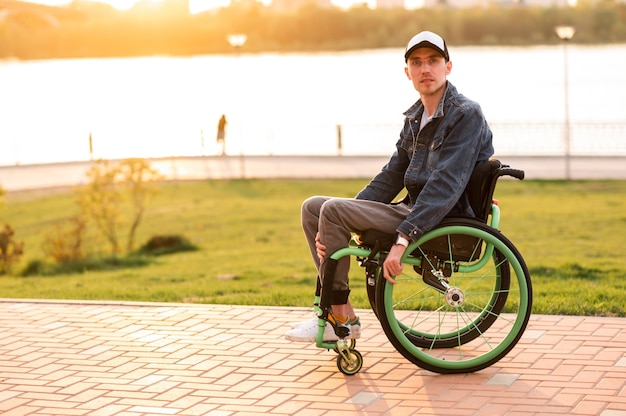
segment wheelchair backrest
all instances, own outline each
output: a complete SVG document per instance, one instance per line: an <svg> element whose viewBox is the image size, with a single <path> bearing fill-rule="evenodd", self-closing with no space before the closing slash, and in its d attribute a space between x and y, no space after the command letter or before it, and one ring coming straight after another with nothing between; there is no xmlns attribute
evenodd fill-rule
<svg viewBox="0 0 626 416"><path fill-rule="evenodd" d="M500 175L500 170L503 166L499 160L495 159L491 159L478 164L474 169L467 186L465 192L476 217L485 223L490 213L497 180Z"/></svg>
<svg viewBox="0 0 626 416"><path fill-rule="evenodd" d="M480 163L475 167L465 191L475 216L482 221L486 222L491 211L491 207L493 200L493 196L498 178L502 176L510 176L523 181L525 174L524 170L513 169L508 165L502 164L498 159L490 159L490 160Z"/></svg>

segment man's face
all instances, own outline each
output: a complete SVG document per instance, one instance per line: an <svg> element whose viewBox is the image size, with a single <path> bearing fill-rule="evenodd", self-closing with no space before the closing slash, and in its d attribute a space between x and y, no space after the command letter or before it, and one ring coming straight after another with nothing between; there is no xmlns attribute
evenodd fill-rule
<svg viewBox="0 0 626 416"><path fill-rule="evenodd" d="M452 62L446 62L444 57L434 50L430 48L419 48L412 52L407 61L407 65L405 68L405 72L409 80L411 80L415 89L419 92L420 96L424 97L436 95L441 92L445 88L446 78L451 71L452 66Z"/></svg>

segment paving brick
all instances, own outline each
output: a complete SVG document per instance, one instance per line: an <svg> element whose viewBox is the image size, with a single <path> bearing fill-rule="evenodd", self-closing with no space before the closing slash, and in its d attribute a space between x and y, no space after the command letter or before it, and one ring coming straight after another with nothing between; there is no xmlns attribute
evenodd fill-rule
<svg viewBox="0 0 626 416"><path fill-rule="evenodd" d="M554 414L626 416L626 381L622 375L626 366L626 319L614 318L533 315L526 332L512 353L491 367L474 374L440 375L420 369L396 352L386 338L374 314L368 310L358 311L364 330L357 348L364 356L364 368L355 376L346 376L337 371L335 352L317 349L312 343L289 343L282 337L292 320L307 320L311 315L309 308L248 307L225 305L207 305L49 301L0 299L0 412L2 416L35 415L183 415L240 416L261 414L333 416L358 413L372 415L514 415Z"/></svg>

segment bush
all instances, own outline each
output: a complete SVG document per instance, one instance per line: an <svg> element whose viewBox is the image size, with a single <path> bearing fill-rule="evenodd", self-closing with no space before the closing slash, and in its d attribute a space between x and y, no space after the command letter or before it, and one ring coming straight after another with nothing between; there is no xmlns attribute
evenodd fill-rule
<svg viewBox="0 0 626 416"><path fill-rule="evenodd" d="M28 262L27 266L21 271L20 276L26 277L29 276L43 275L47 274L46 271L47 267L45 262L41 260L33 260Z"/></svg>
<svg viewBox="0 0 626 416"><path fill-rule="evenodd" d="M191 244L186 238L176 235L166 235L162 236L152 236L138 251L139 254L147 254L156 256L160 255L169 254L186 251L194 251L198 249L195 245Z"/></svg>
<svg viewBox="0 0 626 416"><path fill-rule="evenodd" d="M134 255L123 257L112 256L99 258L94 257L63 262L58 264L48 263L38 260L31 261L20 274L22 277L37 276L49 276L65 274L77 274L96 271L107 271L128 268L142 267L152 263L150 259L145 257Z"/></svg>
<svg viewBox="0 0 626 416"><path fill-rule="evenodd" d="M10 273L12 266L18 262L23 253L24 243L15 241L14 237L16 232L7 224L5 224L4 229L0 233L0 275Z"/></svg>
<svg viewBox="0 0 626 416"><path fill-rule="evenodd" d="M129 253L133 248L135 236L144 215L149 196L155 192L154 183L162 178L158 171L152 168L145 159L137 158L129 158L117 163L112 163L107 160L97 160L87 173L90 182L78 190L77 196L82 215L86 219L94 222L97 228L110 244L112 254L119 254L123 252L119 237L120 227L126 223L130 224L125 252Z"/></svg>
<svg viewBox="0 0 626 416"><path fill-rule="evenodd" d="M85 219L77 216L71 218L66 222L61 225L57 225L53 233L44 238L43 249L45 254L60 263L65 263L77 261L86 257L84 251L83 244L87 225Z"/></svg>

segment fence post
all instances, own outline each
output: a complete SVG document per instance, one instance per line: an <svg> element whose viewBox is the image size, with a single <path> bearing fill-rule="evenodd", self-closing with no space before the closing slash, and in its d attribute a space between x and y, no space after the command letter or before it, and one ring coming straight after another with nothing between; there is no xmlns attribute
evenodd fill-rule
<svg viewBox="0 0 626 416"><path fill-rule="evenodd" d="M341 156L342 154L342 146L343 148L342 141L342 126L339 124L336 125L337 143L337 152L338 156Z"/></svg>

